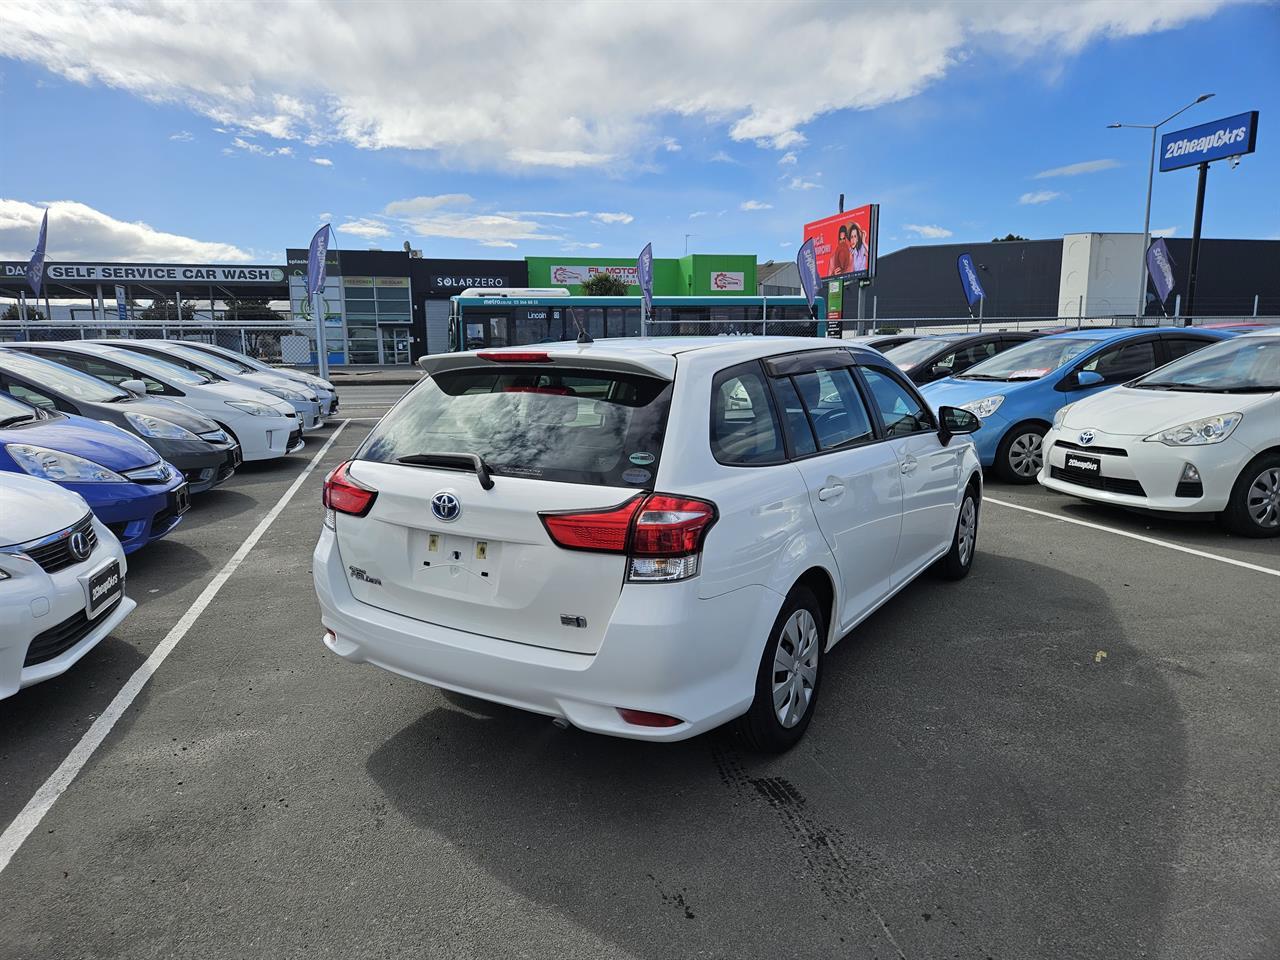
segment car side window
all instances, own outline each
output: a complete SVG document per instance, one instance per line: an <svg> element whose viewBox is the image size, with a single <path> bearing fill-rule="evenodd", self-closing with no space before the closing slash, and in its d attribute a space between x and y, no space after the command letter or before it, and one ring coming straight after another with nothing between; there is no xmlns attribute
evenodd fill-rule
<svg viewBox="0 0 1280 960"><path fill-rule="evenodd" d="M975 344L957 350L939 359L933 366L943 366L951 369L954 374L967 369L980 361L995 355L997 346L993 340L988 342Z"/></svg>
<svg viewBox="0 0 1280 960"><path fill-rule="evenodd" d="M791 378L787 377L777 377L772 380L775 396L791 442L792 451L795 456L805 456L817 452L817 445L804 408Z"/></svg>
<svg viewBox="0 0 1280 960"><path fill-rule="evenodd" d="M713 454L718 462L728 465L763 465L781 463L786 459L781 429L766 380L758 362L751 362L721 371L713 378L711 404L710 441Z"/></svg>
<svg viewBox="0 0 1280 960"><path fill-rule="evenodd" d="M932 432L935 428L931 413L904 384L886 370L870 366L861 366L861 371L871 392L884 425L886 436L891 438L922 432Z"/></svg>
<svg viewBox="0 0 1280 960"><path fill-rule="evenodd" d="M1154 369L1156 365L1155 345L1154 341L1148 340L1138 343L1126 343L1100 353L1084 365L1081 369L1098 373L1103 377L1105 383L1121 383Z"/></svg>
<svg viewBox="0 0 1280 960"><path fill-rule="evenodd" d="M1168 355L1167 360L1172 361L1207 346L1210 341L1184 337L1165 338L1164 342Z"/></svg>
<svg viewBox="0 0 1280 960"><path fill-rule="evenodd" d="M866 442L874 438L874 431L869 414L853 379L850 368L842 367L797 374L792 379L812 425L819 449L825 451L844 446Z"/></svg>

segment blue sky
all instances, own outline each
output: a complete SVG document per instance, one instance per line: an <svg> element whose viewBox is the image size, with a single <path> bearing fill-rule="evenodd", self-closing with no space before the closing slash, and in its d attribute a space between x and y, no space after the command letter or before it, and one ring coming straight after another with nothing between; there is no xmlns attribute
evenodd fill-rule
<svg viewBox="0 0 1280 960"><path fill-rule="evenodd" d="M669 56L690 58L687 82L661 84L656 105L604 56L548 62L545 69L569 73L535 94L545 117L509 120L496 137L487 94L507 95L475 46L460 36L449 77L470 63L467 87L431 92L452 81L403 52L414 68L374 87L360 87L363 64L335 67L329 80L275 74L235 60L236 48L276 59L287 52L232 22L212 25L238 34L208 68L156 54L156 24L124 25L97 50L91 30L85 46L52 37L33 9L0 11L0 32L16 29L18 42L0 49L0 100L13 148L0 152L0 260L26 256L38 205L69 200L50 219L52 257L279 261L285 246L303 246L322 215L331 215L341 248L398 248L406 238L427 256L480 257L564 254L631 257L650 239L659 257L691 252L750 252L765 260L793 255L803 222L834 212L837 196L880 203L882 251L917 243L981 241L1010 231L1038 239L1076 231L1140 231L1149 139L1142 131L1104 129L1108 121L1151 122L1208 91L1217 94L1167 129L1254 109L1261 111L1258 151L1233 171L1220 163L1210 172L1205 235L1280 239L1280 8L1271 4L1172 4L1156 24L1122 22L1131 5L1099 4L1098 22L1038 25L1034 35L991 36L1021 28L973 21L1023 10L1033 18L1051 5L974 7L963 39L903 53L922 62L918 72L892 60L893 43L926 29L916 22L885 27L876 54L859 58L858 32L807 30L811 51L744 31L730 60L744 76L698 64L696 43ZM1191 234L1195 172L1157 173L1151 226L1183 237ZM676 9L658 6L652 28L675 28ZM1036 178L1039 172L1089 163L1093 172ZM870 63L892 78L882 95Z"/></svg>

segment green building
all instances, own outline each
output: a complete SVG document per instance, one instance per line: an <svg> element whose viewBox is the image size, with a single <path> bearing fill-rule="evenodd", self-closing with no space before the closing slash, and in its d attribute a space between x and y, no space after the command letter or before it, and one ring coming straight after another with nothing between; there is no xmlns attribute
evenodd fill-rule
<svg viewBox="0 0 1280 960"><path fill-rule="evenodd" d="M653 258L654 296L756 295L757 286L756 257L752 255L714 255L693 254L674 259ZM640 295L636 274L636 260L631 258L575 257L526 257L530 287L567 287L571 294L581 294L581 283L600 271L612 274L628 283L630 295Z"/></svg>

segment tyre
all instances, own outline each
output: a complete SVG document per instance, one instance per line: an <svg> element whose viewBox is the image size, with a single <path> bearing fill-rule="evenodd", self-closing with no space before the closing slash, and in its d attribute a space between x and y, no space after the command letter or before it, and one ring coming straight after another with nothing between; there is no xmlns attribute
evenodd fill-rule
<svg viewBox="0 0 1280 960"><path fill-rule="evenodd" d="M791 748L802 738L812 718L819 690L822 652L826 635L826 614L813 592L804 586L797 585L788 596L773 625L763 653L756 680L754 701L748 711L736 721L737 730L751 750L778 753Z"/></svg>
<svg viewBox="0 0 1280 960"><path fill-rule="evenodd" d="M1280 453L1268 453L1257 458L1247 465L1235 482L1228 505L1219 518L1225 528L1237 535L1254 538L1280 537Z"/></svg>
<svg viewBox="0 0 1280 960"><path fill-rule="evenodd" d="M965 578L971 570L976 550L979 515L978 499L974 489L971 485L965 490L956 525L950 550L933 565L932 572L944 579L956 581Z"/></svg>
<svg viewBox="0 0 1280 960"><path fill-rule="evenodd" d="M1043 463L1043 440L1047 429L1041 424L1029 422L1017 425L1006 434L998 448L995 461L995 467L999 478L1009 483L1026 484L1035 482Z"/></svg>

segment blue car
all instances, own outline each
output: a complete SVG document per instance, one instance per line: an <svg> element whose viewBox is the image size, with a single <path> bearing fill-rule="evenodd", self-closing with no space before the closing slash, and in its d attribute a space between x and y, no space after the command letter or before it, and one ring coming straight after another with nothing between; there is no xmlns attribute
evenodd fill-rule
<svg viewBox="0 0 1280 960"><path fill-rule="evenodd" d="M0 392L0 501L3 497L4 472L20 472L55 482L82 497L99 520L115 534L128 554L172 531L189 505L188 487L181 473L162 459L144 442L120 429L84 417L44 411Z"/></svg>
<svg viewBox="0 0 1280 960"><path fill-rule="evenodd" d="M920 390L935 411L942 405L964 408L983 420L974 438L981 463L1006 482L1033 483L1042 466L1042 442L1058 411L1068 404L1133 379L1201 347L1234 335L1228 331L1181 328L1091 328L1047 336L1009 349L956 375L925 385Z"/></svg>

